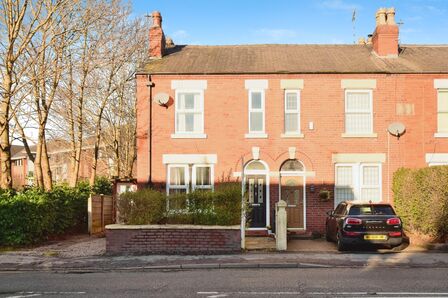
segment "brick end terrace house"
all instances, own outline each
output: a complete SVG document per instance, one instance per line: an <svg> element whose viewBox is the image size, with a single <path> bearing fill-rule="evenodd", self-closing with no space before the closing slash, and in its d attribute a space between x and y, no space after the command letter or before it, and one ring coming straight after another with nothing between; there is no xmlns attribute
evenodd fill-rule
<svg viewBox="0 0 448 298"><path fill-rule="evenodd" d="M391 189L393 173L400 167L422 167L430 165L448 164L448 45L398 45L399 31L394 19L394 9L379 9L376 15L376 27L372 37L365 43L353 45L282 45L178 46L166 48L160 12L153 13L153 24L149 30L150 50L148 60L137 73L137 144L138 148L137 177L139 186L157 185L169 193L210 188L224 180L242 181L248 192L248 198L253 207L251 218L251 230L265 232L274 224L274 205L280 198L288 202L288 228L299 233L324 232L326 213L342 200L394 201ZM401 122L406 126L406 133L398 138L387 132L390 123ZM322 200L323 190L330 190L330 200Z"/></svg>

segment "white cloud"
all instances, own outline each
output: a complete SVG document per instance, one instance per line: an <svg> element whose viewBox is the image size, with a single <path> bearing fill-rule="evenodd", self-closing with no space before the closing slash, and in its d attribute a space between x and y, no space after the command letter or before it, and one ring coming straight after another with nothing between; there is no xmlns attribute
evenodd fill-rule
<svg viewBox="0 0 448 298"><path fill-rule="evenodd" d="M264 28L260 29L254 31L255 35L266 38L277 40L287 38L293 38L297 36L297 34L294 30L286 29L271 29Z"/></svg>
<svg viewBox="0 0 448 298"><path fill-rule="evenodd" d="M343 10L352 11L355 9L359 10L361 8L359 5L345 2L341 0L325 0L320 3L320 6L323 8L337 10Z"/></svg>
<svg viewBox="0 0 448 298"><path fill-rule="evenodd" d="M403 33L413 33L422 32L422 30L421 29L409 28L400 28L400 32Z"/></svg>
<svg viewBox="0 0 448 298"><path fill-rule="evenodd" d="M185 39L189 37L189 33L188 35L187 31L183 30L178 30L172 33L172 38L177 39Z"/></svg>

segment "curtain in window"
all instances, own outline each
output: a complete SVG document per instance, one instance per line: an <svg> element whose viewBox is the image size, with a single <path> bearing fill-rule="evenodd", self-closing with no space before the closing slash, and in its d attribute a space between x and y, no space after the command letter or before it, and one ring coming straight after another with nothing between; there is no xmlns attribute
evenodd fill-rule
<svg viewBox="0 0 448 298"><path fill-rule="evenodd" d="M170 170L170 185L176 186L185 185L185 168L183 167L172 167Z"/></svg>

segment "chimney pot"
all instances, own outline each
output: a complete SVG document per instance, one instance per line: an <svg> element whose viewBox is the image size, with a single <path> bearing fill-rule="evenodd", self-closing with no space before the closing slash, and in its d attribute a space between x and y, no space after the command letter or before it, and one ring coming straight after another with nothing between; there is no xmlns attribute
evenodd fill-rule
<svg viewBox="0 0 448 298"><path fill-rule="evenodd" d="M395 22L395 9L392 7L386 10L388 11L386 12L387 16L387 24L389 25L393 25L397 24Z"/></svg>
<svg viewBox="0 0 448 298"><path fill-rule="evenodd" d="M162 17L159 11L154 11L152 14L152 16L153 22L151 27L162 27Z"/></svg>
<svg viewBox="0 0 448 298"><path fill-rule="evenodd" d="M386 9L384 8L379 8L377 12L377 16L376 21L377 19L377 25L385 25L386 23Z"/></svg>

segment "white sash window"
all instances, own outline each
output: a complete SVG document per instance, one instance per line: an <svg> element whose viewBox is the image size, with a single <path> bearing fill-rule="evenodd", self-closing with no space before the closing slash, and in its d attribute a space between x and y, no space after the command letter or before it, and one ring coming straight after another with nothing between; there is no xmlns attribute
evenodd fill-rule
<svg viewBox="0 0 448 298"><path fill-rule="evenodd" d="M285 134L296 134L300 133L300 94L298 90L285 90L285 94L284 98L285 102L284 107L285 105L284 128Z"/></svg>
<svg viewBox="0 0 448 298"><path fill-rule="evenodd" d="M176 114L175 128L176 134L196 134L204 132L204 118L203 91L176 91L176 102L175 106Z"/></svg>
<svg viewBox="0 0 448 298"><path fill-rule="evenodd" d="M382 200L382 191L381 164L377 163L356 163L352 164L336 164L335 173L335 205L336 205L343 201L359 200L377 202Z"/></svg>
<svg viewBox="0 0 448 298"><path fill-rule="evenodd" d="M369 134L373 133L373 118L372 95L372 90L345 90L345 126L346 134L355 135Z"/></svg>
<svg viewBox="0 0 448 298"><path fill-rule="evenodd" d="M437 120L437 127L438 133L448 133L448 89L439 89L438 91Z"/></svg>

